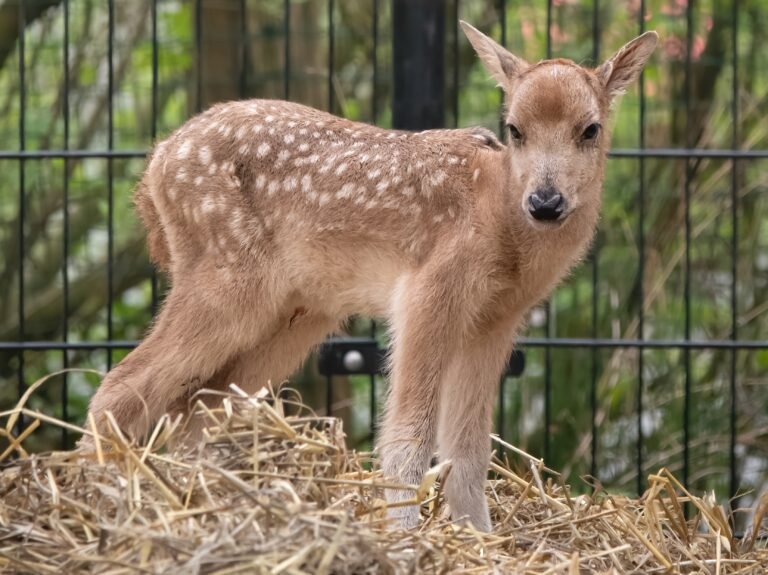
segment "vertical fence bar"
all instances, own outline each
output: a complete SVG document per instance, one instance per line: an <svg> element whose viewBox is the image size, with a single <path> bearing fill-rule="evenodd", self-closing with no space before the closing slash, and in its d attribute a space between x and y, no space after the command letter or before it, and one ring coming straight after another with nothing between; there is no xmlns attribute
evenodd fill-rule
<svg viewBox="0 0 768 575"><path fill-rule="evenodd" d="M239 72L239 95L240 99L245 99L247 87L247 60L248 56L247 27L247 19L246 0L240 0L239 7L240 29L239 31L240 35L239 47L240 51Z"/></svg>
<svg viewBox="0 0 768 575"><path fill-rule="evenodd" d="M638 219L638 278L637 285L638 303L638 339L642 341L644 337L644 299L645 247L645 163L643 155L638 158L639 164ZM639 497L644 491L643 455L644 440L643 436L644 370L644 351L642 347L637 349L638 355L638 375L636 397L637 412L636 427L637 438L636 443L636 490ZM639 147L642 151L646 146L645 134L645 83L644 72L641 72L639 79ZM641 0L639 11L639 34L645 33L645 0Z"/></svg>
<svg viewBox="0 0 768 575"><path fill-rule="evenodd" d="M18 320L19 341L23 342L25 338L25 318L24 273L25 242L24 225L26 212L25 207L26 196L25 189L25 159L20 157L18 178L19 182L19 221L18 230L19 236L18 247L19 267ZM25 133L26 121L25 29L26 23L25 2L20 0L18 16L19 21L18 56L19 78L19 102L20 106L19 121L19 148L22 152L26 150L26 137ZM18 383L18 394L20 399L26 389L25 380L24 352L20 349L19 354ZM23 427L23 417L20 413L16 429L20 432Z"/></svg>
<svg viewBox="0 0 768 575"><path fill-rule="evenodd" d="M203 105L202 82L202 0L195 0L195 11L194 34L196 61L196 71L195 84L196 97L195 108L197 112L201 112Z"/></svg>
<svg viewBox="0 0 768 575"><path fill-rule="evenodd" d="M499 8L501 19L500 23L501 25L501 45L506 48L507 40L506 0L499 0ZM499 136L503 138L504 134L505 124L503 114L499 119ZM504 92L502 88L499 88L499 93L503 103L504 96Z"/></svg>
<svg viewBox="0 0 768 575"><path fill-rule="evenodd" d="M69 266L69 161L65 157L63 161L63 199L62 262L63 308L62 331L65 344L69 339ZM63 147L65 151L69 149L69 136L70 128L69 105L70 76L69 71L69 0L63 0L63 23L64 29L63 44L63 65L64 85L62 97L63 117ZM61 393L62 409L62 421L68 421L68 377L66 371L62 378L62 389ZM68 441L68 429L62 425L61 432L61 448L66 450ZM62 353L62 362L64 370L69 367L69 352L65 349Z"/></svg>
<svg viewBox="0 0 768 575"><path fill-rule="evenodd" d="M284 99L288 100L290 96L291 61L290 42L290 37L291 21L290 16L291 9L290 0L284 0L283 5L283 25L284 43L283 47L284 51L284 60L283 91Z"/></svg>
<svg viewBox="0 0 768 575"><path fill-rule="evenodd" d="M332 114L334 113L333 96L333 77L334 71L335 49L334 18L334 0L328 0L327 8L328 28L328 60L327 65L328 71L327 84L328 106L328 111ZM328 375L326 382L326 403L327 415L331 416L333 404L333 383L332 376Z"/></svg>
<svg viewBox="0 0 768 575"><path fill-rule="evenodd" d="M738 236L738 163L734 157L731 166L731 218L732 222L731 267L732 282L731 295L731 341L736 341L738 337ZM729 498L733 500L738 490L738 480L736 450L736 445L738 414L736 375L737 361L737 349L732 349L730 356L730 391L731 399L729 423ZM739 0L733 0L732 11L732 97L732 149L736 150L740 147L739 136L739 105L738 44ZM734 501L733 508L738 507Z"/></svg>
<svg viewBox="0 0 768 575"><path fill-rule="evenodd" d="M552 409L551 402L552 378L552 356L550 346L545 346L544 351L544 424L543 457L544 461L551 465L550 456L550 447L551 413ZM546 25L546 59L552 58L552 39L551 35L552 23L553 0L547 0ZM546 338L553 338L552 311L552 301L555 297L553 292L544 304L545 318L545 326Z"/></svg>
<svg viewBox="0 0 768 575"><path fill-rule="evenodd" d="M113 300L114 254L114 205L113 160L111 156L107 158L108 199L108 215L107 230L108 234L107 259L107 339L111 342L113 338ZM114 145L114 64L113 60L114 52L114 27L115 13L114 0L108 0L108 54L107 58L108 76L108 129L107 138L109 151L113 151ZM107 367L111 369L113 357L112 350L110 346L107 350Z"/></svg>
<svg viewBox="0 0 768 575"><path fill-rule="evenodd" d="M597 383L598 379L598 347L592 347L591 352L590 406L591 410L591 452L590 473L591 477L597 477L597 459L598 437L597 419L598 401ZM598 336L599 254L600 246L599 241L600 237L598 229L592 249L592 300L591 337L595 340ZM596 65L599 57L600 42L599 31L599 0L593 0L592 25L592 56L593 64Z"/></svg>
<svg viewBox="0 0 768 575"><path fill-rule="evenodd" d="M376 416L377 408L376 385L376 375L371 372L369 381L370 385L370 402L369 406L370 412L370 436L372 440L376 435ZM375 339L377 326L375 320L371 319L370 336Z"/></svg>
<svg viewBox="0 0 768 575"><path fill-rule="evenodd" d="M373 0L372 31L373 46L372 61L373 68L372 73L372 122L377 125L378 115L378 54L379 32L379 0ZM370 410L370 436L372 440L376 437L377 394L375 374L371 373L369 382L370 386L369 408ZM370 337L375 339L377 331L376 321L371 318L370 333Z"/></svg>
<svg viewBox="0 0 768 575"><path fill-rule="evenodd" d="M505 391L506 373L501 378L498 389L497 424L497 432L500 437L504 438L505 406L504 395ZM499 0L499 7L501 19L501 45L506 47L507 41L506 10L506 0ZM499 134L503 139L504 133L504 125L505 123L503 115L499 116ZM500 88L500 94L503 102L504 95L503 90Z"/></svg>
<svg viewBox="0 0 768 575"><path fill-rule="evenodd" d="M459 42L460 34L459 28L460 10L459 0L454 0L454 17L453 26L454 32L453 55L452 81L453 85L452 103L454 123L454 127L459 127L459 92L460 88L459 84L460 60Z"/></svg>
<svg viewBox="0 0 768 575"><path fill-rule="evenodd" d="M334 84L335 54L335 40L334 17L334 0L328 0L328 59L328 83L327 87L328 95L328 111L333 114L334 112Z"/></svg>
<svg viewBox="0 0 768 575"><path fill-rule="evenodd" d="M152 0L151 12L151 32L152 54L151 70L152 78L151 93L152 91L151 112L151 143L153 146L157 136L158 110L159 57L158 34L158 0ZM159 290L157 270L153 265L151 273L151 312L153 316L156 314L158 305L158 294Z"/></svg>
<svg viewBox="0 0 768 575"><path fill-rule="evenodd" d="M691 259L690 249L691 233L690 202L690 190L692 174L691 158L686 158L684 188L684 232L685 236L684 277L684 338L686 342L690 340L691 330L691 320L690 291ZM686 147L690 149L694 145L691 137L692 123L691 52L693 37L693 0L689 0L686 9L686 42L684 83L685 87L686 125ZM685 378L684 383L683 430L683 483L688 489L690 454L690 414L691 392L691 367L690 348L684 347L683 354Z"/></svg>
<svg viewBox="0 0 768 575"><path fill-rule="evenodd" d="M446 67L445 56L446 44L445 38L446 8L445 0L424 0L417 2L406 0L392 0L392 29L393 34L392 51L393 74L392 126L396 129L419 130L445 127Z"/></svg>
<svg viewBox="0 0 768 575"><path fill-rule="evenodd" d="M379 0L372 0L373 4L372 27L373 50L372 51L372 106L371 110L372 116L372 123L377 125L378 115L378 84L379 80L378 59L379 27ZM373 335L375 335L375 323L373 324Z"/></svg>

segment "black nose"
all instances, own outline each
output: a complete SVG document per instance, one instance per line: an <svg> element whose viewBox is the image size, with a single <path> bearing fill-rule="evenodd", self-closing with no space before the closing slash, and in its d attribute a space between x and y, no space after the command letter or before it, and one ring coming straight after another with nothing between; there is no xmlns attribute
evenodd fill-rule
<svg viewBox="0 0 768 575"><path fill-rule="evenodd" d="M529 212L534 219L541 221L555 221L561 216L565 208L565 200L561 194L551 187L547 187L538 190L529 196Z"/></svg>

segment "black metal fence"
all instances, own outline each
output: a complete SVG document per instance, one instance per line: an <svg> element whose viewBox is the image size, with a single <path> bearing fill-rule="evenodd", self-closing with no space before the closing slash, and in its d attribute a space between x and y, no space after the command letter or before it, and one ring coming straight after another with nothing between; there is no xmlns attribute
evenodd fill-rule
<svg viewBox="0 0 768 575"><path fill-rule="evenodd" d="M537 451L548 461L552 450L553 411L553 379L564 376L553 371L553 356L561 350L586 350L589 389L573 393L588 393L591 416L588 472L597 478L601 424L598 415L602 352L621 349L634 350L634 355L623 357L634 363L634 428L635 488L642 492L647 465L645 389L647 352L654 350L679 350L677 370L682 374L682 479L687 485L691 477L692 353L719 350L728 361L728 494L733 497L740 487L738 452L738 353L747 350L768 350L768 340L739 337L739 302L740 166L768 158L768 148L743 149L740 127L739 20L745 18L738 1L731 2L732 33L722 50L731 54L730 146L702 148L694 128L692 53L696 42L694 18L697 6L693 1L684 3L686 29L682 64L685 146L649 148L646 144L646 84L641 80L636 118L637 147L617 147L610 152L611 161L635 160L637 171L633 232L638 254L632 296L637 313L635 337L607 336L599 330L601 252L606 246L600 235L587 265L591 276L591 327L579 334L556 336L552 309L546 304L538 329L520 339L519 347L529 353L541 350L538 362L543 372L543 442ZM7 140L0 154L0 172L17 169L18 193L15 252L3 256L16 262L17 336L0 342L0 351L16 355L13 366L19 397L28 386L28 354L60 350L63 368L71 365L71 352L103 349L111 366L114 351L130 349L136 341L115 340L115 257L115 233L121 224L115 217L114 170L118 161L143 158L147 150L116 148L114 138L115 46L120 37L115 0L107 0L106 120L104 148L76 148L70 136L73 114L69 101L73 38L69 23L73 8L83 9L77 0L48 1L22 0L5 4L6 16L15 9L15 52L18 82L18 147ZM460 123L462 112L458 18L462 17L465 2L447 1L370 0L370 19L372 94L368 119L379 120L385 107L390 106L393 127L419 129ZM104 339L90 341L69 341L70 293L70 163L94 158L106 162L106 262L107 294ZM654 339L645 327L645 278L649 163L683 165L682 197L683 221L683 327L681 337ZM691 308L693 231L691 188L701 161L723 161L730 173L730 200L725 202L731 232L727 334L721 337L699 338ZM63 294L61 339L35 342L28 338L26 303L28 218L25 208L30 202L27 177L33 162L62 161L62 232L60 281ZM61 12L61 60L64 64L61 94L63 146L31 149L26 144L32 118L28 109L30 94L26 79L31 62L24 35L30 21L39 17L47 9ZM373 332L370 339L333 340L321 355L321 373L327 377L327 406L333 403L333 376L351 373L367 374L371 377L370 411L377 411L375 377L379 370L380 347ZM149 3L149 63L151 67L151 140L159 134L159 61L163 49L158 12L169 2L153 0ZM205 101L204 37L207 23L203 14L209 0L192 1L193 110L203 108ZM329 110L342 113L337 93L336 40L343 30L337 21L341 0L324 0L327 41L325 88ZM271 33L282 42L282 97L291 98L296 57L291 40L294 30L292 2L285 0ZM249 33L245 24L250 2L220 0L243 22L236 53L239 96L259 95L259 88L249 79ZM597 0L579 5L592 16L591 61L609 54L601 45L601 15L606 5ZM510 38L506 15L514 1L487 3L497 16L498 39L505 46ZM554 13L564 3L548 0L546 8L546 57L554 53ZM500 388L497 430L503 435L507 430L509 381ZM649 12L644 0L636 8L635 32L645 31ZM61 386L61 416L68 420L69 391L66 381ZM162 289L154 273L151 280L152 310L156 309ZM380 94L385 72L393 78L392 94ZM513 360L509 373L522 373L521 354ZM391 51L391 61L384 70L380 55ZM385 11L389 29L382 29ZM388 37L393 45L385 45L382 35Z"/></svg>

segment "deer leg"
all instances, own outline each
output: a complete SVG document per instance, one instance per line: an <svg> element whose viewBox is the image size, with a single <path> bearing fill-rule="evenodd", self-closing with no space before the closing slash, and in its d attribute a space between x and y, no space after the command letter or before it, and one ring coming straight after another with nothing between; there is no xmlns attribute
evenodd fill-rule
<svg viewBox="0 0 768 575"><path fill-rule="evenodd" d="M438 440L440 460L451 460L452 466L444 487L444 492L454 520L467 521L481 531L490 531L491 526L487 503L484 491L490 456L490 446L489 435L492 429L492 417L498 383L503 372L512 345L510 333L496 333L478 339L464 346L452 360L441 383L440 413L438 424Z"/></svg>
<svg viewBox="0 0 768 575"><path fill-rule="evenodd" d="M181 286L174 286L150 334L106 376L90 402L89 413L93 415L98 427L104 429L103 417L106 411L111 411L119 427L130 436L137 439L143 438L159 418L174 401L209 379L234 356L253 345L264 333L266 327L274 324L275 316L269 313L268 304L262 305L258 314L243 314L242 309L252 309L253 294L222 290L218 294L210 290L202 297L189 298L190 290ZM87 448L90 441L84 436L81 445Z"/></svg>
<svg viewBox="0 0 768 575"><path fill-rule="evenodd" d="M439 388L442 366L453 349L453 331L449 323L455 319L450 312L450 298L431 289L432 282L414 280L403 284L397 293L392 314L393 348L391 359L390 390L387 400L378 445L382 470L387 477L405 484L419 484L427 470L434 450ZM402 528L413 528L419 524L419 508L414 505L388 507L388 515ZM389 504L400 504L414 496L411 490L385 489L385 495Z"/></svg>
<svg viewBox="0 0 768 575"><path fill-rule="evenodd" d="M290 314L281 316L281 327L261 343L236 355L231 361L205 384L204 388L219 392L228 393L230 384L234 383L251 395L267 385L278 385L295 371L314 347L321 343L325 337L336 329L338 322L328 316L316 314L297 315L292 308ZM223 396L217 393L211 394L202 393L196 396L186 395L177 399L169 409L171 416L181 415L190 418L186 425L186 433L185 442L192 443L200 439L205 422L202 415L193 413L194 403L199 399L210 407L217 407L221 403Z"/></svg>

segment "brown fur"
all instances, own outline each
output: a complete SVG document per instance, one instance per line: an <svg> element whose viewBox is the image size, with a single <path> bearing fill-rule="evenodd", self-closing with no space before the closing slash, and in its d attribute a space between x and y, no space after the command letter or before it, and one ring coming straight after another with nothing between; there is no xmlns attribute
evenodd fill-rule
<svg viewBox="0 0 768 575"><path fill-rule="evenodd" d="M188 397L201 387L224 390L231 381L251 392L288 376L310 351L352 313L387 317L392 333L391 388L378 447L385 473L410 483L418 483L437 444L440 457L454 462L445 490L453 515L486 530L491 527L483 491L495 388L527 309L539 302L583 255L593 235L598 216L608 134L605 129L591 142L581 137L589 122L607 123L611 99L636 77L656 42L652 33L635 40L594 72L562 59L529 66L471 27L463 27L488 69L507 92L506 119L524 134L522 142L502 146L484 129L440 130L417 133L390 131L345 120L293 103L258 100L221 104L194 118L156 147L136 194L136 206L148 230L151 257L171 278L172 288L152 330L139 346L107 375L89 409L101 425L104 411L111 410L124 431L140 439L164 412L188 414ZM543 185L555 186L568 204L559 222L536 222L528 212L528 197ZM403 506L390 511L403 527L417 524L418 509ZM406 495L394 489L386 495L391 502Z"/></svg>

